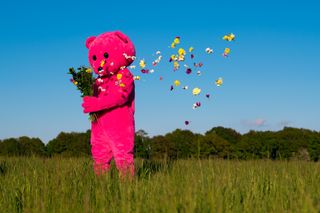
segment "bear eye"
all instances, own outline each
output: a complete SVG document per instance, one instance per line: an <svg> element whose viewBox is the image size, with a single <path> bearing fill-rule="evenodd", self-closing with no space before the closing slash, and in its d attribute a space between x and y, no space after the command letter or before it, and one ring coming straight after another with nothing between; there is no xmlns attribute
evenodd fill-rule
<svg viewBox="0 0 320 213"><path fill-rule="evenodd" d="M92 59L95 61L97 59L96 55L93 55Z"/></svg>
<svg viewBox="0 0 320 213"><path fill-rule="evenodd" d="M109 55L106 51L104 54L105 59L106 58L110 57L109 56Z"/></svg>

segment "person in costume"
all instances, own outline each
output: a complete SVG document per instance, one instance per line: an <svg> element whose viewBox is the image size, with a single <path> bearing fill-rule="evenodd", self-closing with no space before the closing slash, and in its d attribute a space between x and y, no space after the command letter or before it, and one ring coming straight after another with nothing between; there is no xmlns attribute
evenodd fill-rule
<svg viewBox="0 0 320 213"><path fill-rule="evenodd" d="M85 113L95 113L97 116L97 120L92 122L91 127L91 150L94 163L94 170L96 174L106 173L109 170L111 161L114 158L116 166L121 175L134 175L134 143L135 125L134 116L135 108L134 103L135 93L134 78L127 67L132 63L135 58L135 48L129 37L119 31L108 32L95 36L89 37L86 41L86 46L88 50L89 61L94 71L98 75L94 85L94 96L87 96L83 98L82 106Z"/></svg>

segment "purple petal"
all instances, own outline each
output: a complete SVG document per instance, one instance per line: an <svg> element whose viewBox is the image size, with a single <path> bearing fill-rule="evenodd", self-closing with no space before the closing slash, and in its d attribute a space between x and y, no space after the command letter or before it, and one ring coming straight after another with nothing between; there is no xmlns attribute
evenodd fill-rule
<svg viewBox="0 0 320 213"><path fill-rule="evenodd" d="M189 74L187 75L191 74L192 71L191 68L187 68L186 70L186 74Z"/></svg>

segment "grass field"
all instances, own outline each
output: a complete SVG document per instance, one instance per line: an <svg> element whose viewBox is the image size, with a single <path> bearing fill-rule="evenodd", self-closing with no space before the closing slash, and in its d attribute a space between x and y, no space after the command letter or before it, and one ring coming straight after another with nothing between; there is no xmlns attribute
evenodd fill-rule
<svg viewBox="0 0 320 213"><path fill-rule="evenodd" d="M0 212L151 212L320 212L320 163L297 161L282 162L264 161L235 161L213 160L199 160L195 159L175 161L171 163L136 160L136 177L131 181L120 181L114 169L108 176L96 177L92 170L92 161L88 158L57 158L45 159L32 157L28 158L2 158L0 160Z"/></svg>

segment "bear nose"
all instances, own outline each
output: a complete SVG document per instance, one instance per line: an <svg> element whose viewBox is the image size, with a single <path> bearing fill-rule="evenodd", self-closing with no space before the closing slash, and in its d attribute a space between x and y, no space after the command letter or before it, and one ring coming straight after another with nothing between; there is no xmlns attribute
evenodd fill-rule
<svg viewBox="0 0 320 213"><path fill-rule="evenodd" d="M99 66L98 71L100 71L104 68L100 67Z"/></svg>

